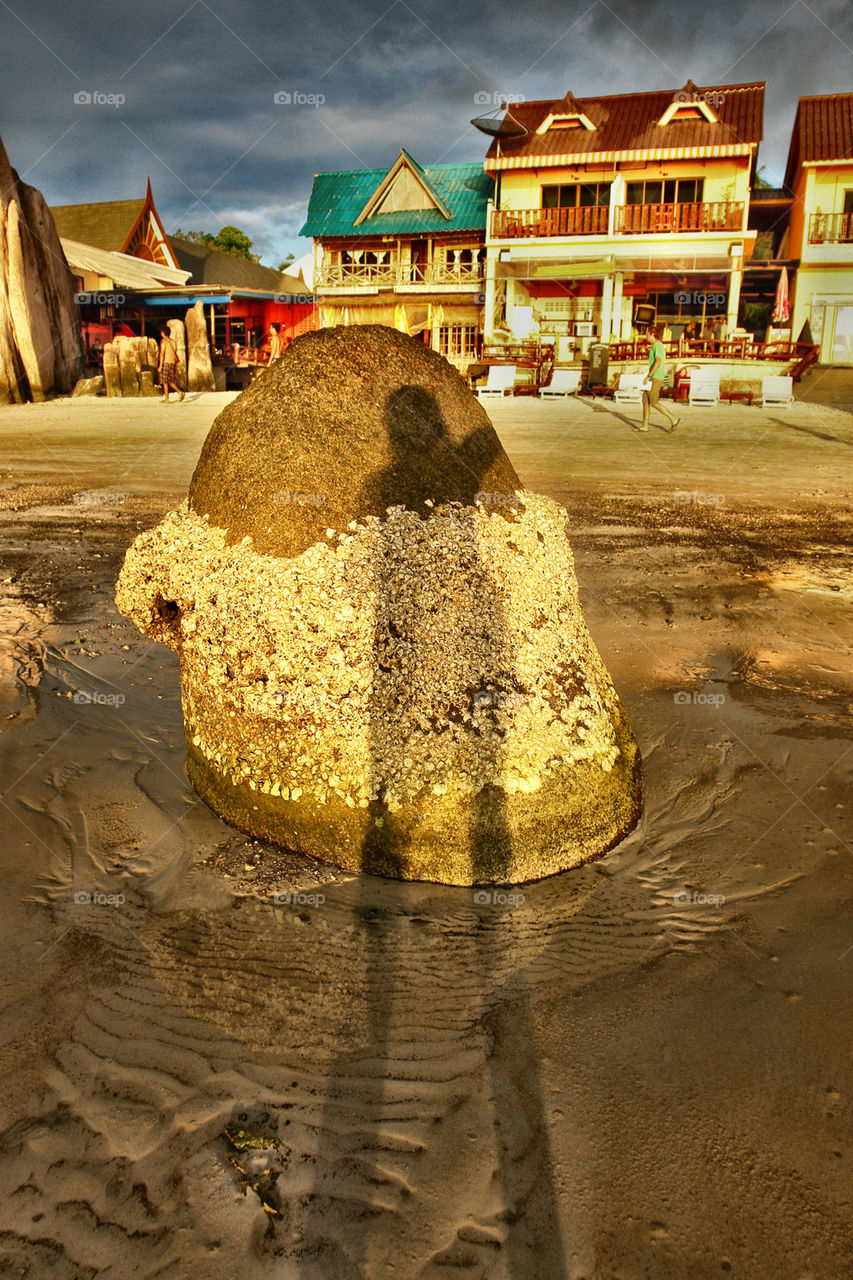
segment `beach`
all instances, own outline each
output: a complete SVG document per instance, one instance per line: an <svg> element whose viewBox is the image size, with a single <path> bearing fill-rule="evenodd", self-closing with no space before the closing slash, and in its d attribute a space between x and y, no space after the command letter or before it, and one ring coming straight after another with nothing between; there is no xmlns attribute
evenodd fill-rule
<svg viewBox="0 0 853 1280"><path fill-rule="evenodd" d="M641 411L596 400L486 402L488 412L524 485L564 504L586 620L644 755L644 813L636 830L598 861L538 882L489 892L355 876L239 834L207 809L186 780L177 656L146 640L114 608L113 589L128 544L183 500L207 429L230 396L205 393L176 402L77 399L0 409L0 509L6 550L2 586L4 968L0 1275L42 1277L298 1277L305 1280L587 1280L824 1279L853 1273L850 1213L853 727L850 690L853 404L685 408L677 431L635 432Z"/></svg>

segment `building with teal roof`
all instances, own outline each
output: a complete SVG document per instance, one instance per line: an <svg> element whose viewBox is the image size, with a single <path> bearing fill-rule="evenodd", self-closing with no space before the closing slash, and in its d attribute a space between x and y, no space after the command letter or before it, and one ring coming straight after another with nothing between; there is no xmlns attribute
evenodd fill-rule
<svg viewBox="0 0 853 1280"><path fill-rule="evenodd" d="M302 235L311 236L314 246L314 287L326 324L384 323L422 337L461 369L476 356L482 324L486 215L495 184L480 164L421 166L403 149L391 168L316 174Z"/></svg>

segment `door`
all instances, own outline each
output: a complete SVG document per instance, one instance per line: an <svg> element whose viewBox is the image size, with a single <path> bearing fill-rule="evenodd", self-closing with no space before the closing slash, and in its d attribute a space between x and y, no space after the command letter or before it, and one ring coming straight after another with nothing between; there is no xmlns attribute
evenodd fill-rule
<svg viewBox="0 0 853 1280"><path fill-rule="evenodd" d="M853 305L841 305L834 308L835 316L831 361L834 364L853 364Z"/></svg>

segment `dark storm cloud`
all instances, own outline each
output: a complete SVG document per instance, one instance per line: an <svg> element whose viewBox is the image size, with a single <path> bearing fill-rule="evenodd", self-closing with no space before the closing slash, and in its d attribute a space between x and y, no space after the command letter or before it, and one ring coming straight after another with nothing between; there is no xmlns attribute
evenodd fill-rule
<svg viewBox="0 0 853 1280"><path fill-rule="evenodd" d="M853 25L847 0L758 4L610 3L605 0L473 3L381 1L355 6L336 0L286 4L192 0L176 4L79 0L62 8L47 0L0 0L2 131L12 161L53 203L109 199L141 194L148 171L167 226L216 228L229 221L245 227L268 262L308 246L297 239L314 171L388 165L403 145L424 163L481 160L487 143L468 123L503 93L539 97L679 87L689 76L699 84L769 81L762 162L773 180L781 180L796 100L802 94L850 90ZM114 102L74 102L80 93L112 95Z"/></svg>

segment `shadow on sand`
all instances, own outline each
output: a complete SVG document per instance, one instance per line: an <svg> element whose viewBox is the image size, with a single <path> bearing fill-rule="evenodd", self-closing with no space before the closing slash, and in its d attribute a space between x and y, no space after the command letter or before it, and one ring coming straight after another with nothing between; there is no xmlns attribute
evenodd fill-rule
<svg viewBox="0 0 853 1280"><path fill-rule="evenodd" d="M355 1187L381 1183L382 1156L406 1069L395 1018L397 1008L410 1008L419 992L401 986L394 952L400 938L400 905L406 903L406 888L363 873L355 883L354 914L370 937L361 998L366 1026L365 1041L359 1049L342 1050L327 1074L324 1107L306 1235L314 1246L301 1274L314 1280L323 1275L348 1280L364 1276L382 1239L382 1225L368 1190L361 1205L351 1203ZM505 953L515 951L513 907L486 906L480 910L502 912L497 929L485 927L482 917L472 932L467 989L448 974L447 996L455 1017L478 1029L485 1060L484 1089L488 1089L493 1131L482 1139L493 1151L500 1211L490 1216L511 1280L530 1280L531 1275L566 1280L531 999L524 971L509 963L510 980L495 980L495 932ZM389 505L403 502L427 514L409 495L430 493L436 504L454 500L471 509L500 446L490 428L474 434L461 446L454 445L434 396L418 386L403 386L388 396L384 417L393 456L380 481ZM474 880L495 879L495 847L510 851L510 834L501 790L488 786L472 800L468 838ZM377 554L376 663L396 639L388 628L390 581L383 575L381 544ZM513 649L501 609L491 608L492 647L500 652L500 672L479 673L497 685L512 679ZM355 1108L360 1118L358 1144L361 1177L353 1181L352 1157L341 1159L340 1132ZM343 1209L358 1245L342 1257L336 1219ZM485 891L436 888L438 898L470 894L481 904ZM396 617L412 613L393 601ZM472 537L476 538L473 510L469 511ZM446 1262L452 1264L454 1242L450 1242ZM448 650L456 637L446 636ZM458 1007L463 994L468 1008Z"/></svg>

